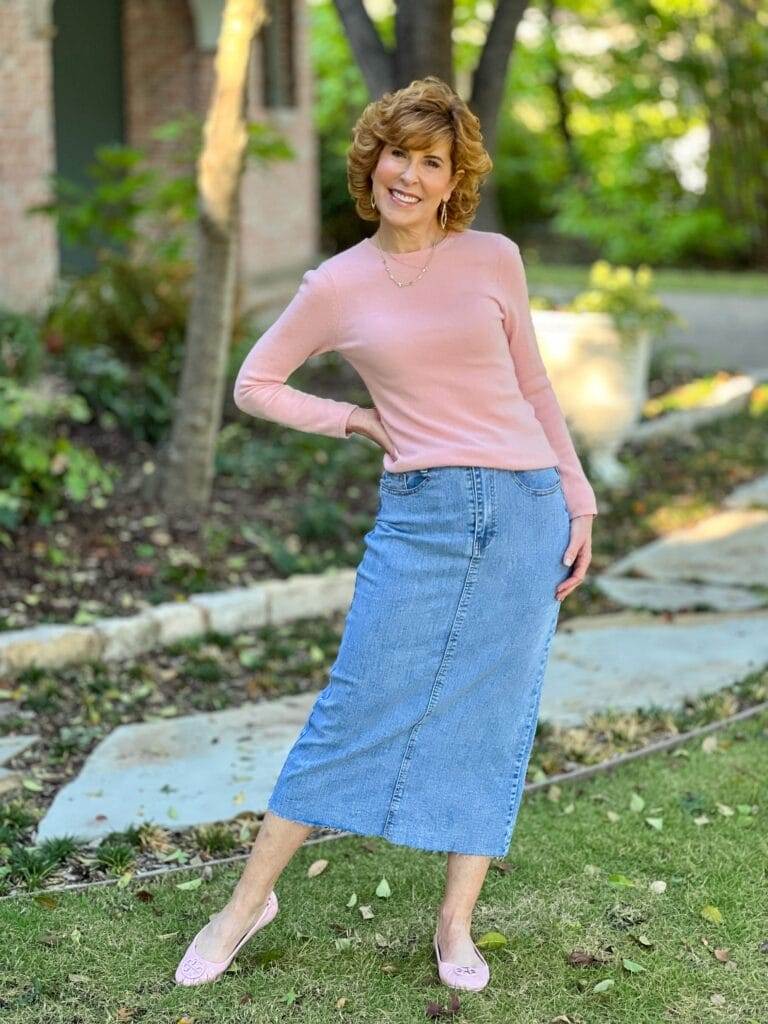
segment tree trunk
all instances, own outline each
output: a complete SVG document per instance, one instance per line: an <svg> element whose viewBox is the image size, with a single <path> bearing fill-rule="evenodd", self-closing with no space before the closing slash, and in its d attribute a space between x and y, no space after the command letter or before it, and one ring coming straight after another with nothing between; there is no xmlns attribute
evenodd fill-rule
<svg viewBox="0 0 768 1024"><path fill-rule="evenodd" d="M454 0L402 0L397 4L395 16L396 49L390 52L385 48L361 0L333 0L354 55L370 93L374 98L409 84L411 80L433 73L454 86L452 35ZM499 0L473 79L472 90L466 102L481 121L485 146L492 158L496 149L498 120L510 57L513 51L517 28L528 4L528 0ZM495 183L491 175L484 184L483 197L474 222L476 227L487 230L499 230Z"/></svg>
<svg viewBox="0 0 768 1024"><path fill-rule="evenodd" d="M216 438L220 429L238 269L238 236L239 192L247 142L245 111L247 73L253 37L265 20L263 0L226 0L215 65L215 83L204 130L204 142L198 165L199 216L197 226L196 270L185 340L183 367L172 430L161 474L163 508L190 523L198 520L208 504L212 487Z"/></svg>

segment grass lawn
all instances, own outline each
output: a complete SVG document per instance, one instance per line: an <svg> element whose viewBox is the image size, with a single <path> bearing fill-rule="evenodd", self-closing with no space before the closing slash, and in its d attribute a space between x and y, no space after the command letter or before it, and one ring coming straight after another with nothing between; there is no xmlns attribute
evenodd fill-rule
<svg viewBox="0 0 768 1024"><path fill-rule="evenodd" d="M736 272L726 271L708 271L696 269L660 268L653 267L653 290L661 292L694 292L748 295L768 297L768 275L763 272L753 271ZM581 290L588 286L589 266L565 264L538 264L531 258L525 265L529 283L533 286L554 285Z"/></svg>
<svg viewBox="0 0 768 1024"><path fill-rule="evenodd" d="M485 951L492 970L491 984L481 993L455 993L438 982L431 945L435 908L441 896L445 856L392 845L379 838L348 837L301 848L277 883L282 908L276 920L245 947L227 976L211 986L189 989L176 987L172 973L191 936L226 899L242 867L217 869L194 889L178 887L200 877L191 871L152 881L0 901L4 954L0 963L0 1012L8 1024L84 1024L140 1020L156 1024L303 1021L405 1024L439 1014L438 1019L523 1024L641 1024L723 1022L765 1024L768 1004L768 841L765 770L768 753L768 715L763 714L676 750L631 763L607 775L525 796L508 858L492 862L474 917L473 938L497 932L507 940ZM329 862L322 872L309 878L308 867L322 857Z"/></svg>

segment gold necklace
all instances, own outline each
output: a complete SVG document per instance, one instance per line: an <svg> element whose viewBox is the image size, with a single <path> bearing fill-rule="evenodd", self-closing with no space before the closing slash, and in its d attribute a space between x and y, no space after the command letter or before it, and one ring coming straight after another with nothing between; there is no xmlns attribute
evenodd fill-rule
<svg viewBox="0 0 768 1024"><path fill-rule="evenodd" d="M376 246L381 254L381 258L390 280L401 288L415 284L425 273L431 261L437 246L447 238L447 233L430 246L431 251L425 264L417 276L410 281L400 282L393 277L386 260L384 252L376 238Z"/></svg>

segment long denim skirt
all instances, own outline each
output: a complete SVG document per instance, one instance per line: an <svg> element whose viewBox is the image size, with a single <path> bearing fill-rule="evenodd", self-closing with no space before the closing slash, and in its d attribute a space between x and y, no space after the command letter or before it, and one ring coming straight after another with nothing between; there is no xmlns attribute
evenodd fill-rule
<svg viewBox="0 0 768 1024"><path fill-rule="evenodd" d="M562 561L570 536L570 520L557 467L513 470L473 466L445 466L400 472L382 471L379 481L379 507L374 526L367 534L338 653L304 726L288 754L267 805L276 815L306 824L372 836L424 850L504 857L508 851L521 799L538 717L542 682L560 607L554 590L572 571Z"/></svg>

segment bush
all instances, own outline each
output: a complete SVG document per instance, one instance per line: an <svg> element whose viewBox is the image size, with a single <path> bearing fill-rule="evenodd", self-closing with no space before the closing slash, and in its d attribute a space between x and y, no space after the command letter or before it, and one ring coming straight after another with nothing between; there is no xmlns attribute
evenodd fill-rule
<svg viewBox="0 0 768 1024"><path fill-rule="evenodd" d="M59 292L48 314L47 327L50 345L60 350L64 373L97 414L107 413L135 437L155 444L164 437L171 422L182 359L188 306L187 287L191 269L185 264L156 261L138 264L119 254L104 252L99 266L92 273L60 285Z"/></svg>
<svg viewBox="0 0 768 1024"><path fill-rule="evenodd" d="M0 375L10 377L21 383L28 383L39 374L44 359L44 350L40 326L36 318L26 314L0 308Z"/></svg>
<svg viewBox="0 0 768 1024"><path fill-rule="evenodd" d="M105 468L93 452L72 443L67 437L55 434L55 424L61 420L88 421L92 415L83 399L76 395L46 395L38 390L24 387L7 378L0 377L0 527L12 529L31 517L41 524L49 524L66 499L79 503L88 500L99 501L114 489L113 471Z"/></svg>

